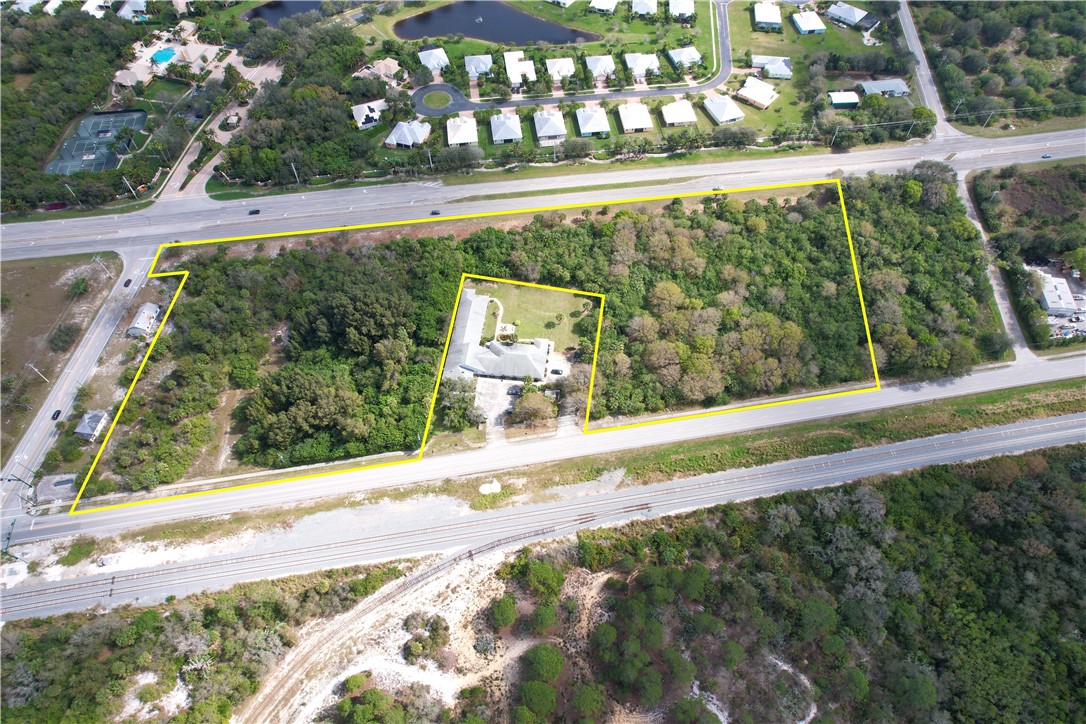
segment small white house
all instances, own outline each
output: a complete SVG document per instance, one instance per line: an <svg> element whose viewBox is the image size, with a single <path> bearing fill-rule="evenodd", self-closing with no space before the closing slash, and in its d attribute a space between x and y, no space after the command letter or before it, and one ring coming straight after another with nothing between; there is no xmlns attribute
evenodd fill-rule
<svg viewBox="0 0 1086 724"><path fill-rule="evenodd" d="M761 70L763 77L778 79L791 79L793 76L793 68L791 59L787 57L772 56L752 55L752 66Z"/></svg>
<svg viewBox="0 0 1086 724"><path fill-rule="evenodd" d="M602 108L597 106L577 109L576 116L579 132L582 137L596 136L610 133L610 126L607 117L606 111Z"/></svg>
<svg viewBox="0 0 1086 724"><path fill-rule="evenodd" d="M566 139L567 134L565 122L562 113L556 110L542 110L535 113L533 117L537 138L541 147L546 147L558 145Z"/></svg>
<svg viewBox="0 0 1086 724"><path fill-rule="evenodd" d="M490 120L492 136L494 143L508 143L522 140L523 136L520 117L514 113L503 113L492 116Z"/></svg>
<svg viewBox="0 0 1086 724"><path fill-rule="evenodd" d="M667 51L670 60L677 69L682 70L698 65L702 60L702 56L698 50L692 46L681 47Z"/></svg>
<svg viewBox="0 0 1086 724"><path fill-rule="evenodd" d="M489 55L473 55L464 57L465 65L469 79L473 80L477 80L479 76L489 74L493 66L493 58Z"/></svg>
<svg viewBox="0 0 1086 724"><path fill-rule="evenodd" d="M424 122L414 121L402 122L397 123L384 141L384 145L389 148L411 148L425 142L431 131L431 124Z"/></svg>
<svg viewBox="0 0 1086 724"><path fill-rule="evenodd" d="M908 95L911 91L905 81L899 78L888 79L875 81L868 81L860 83L860 87L865 95L876 93L891 97L899 97Z"/></svg>
<svg viewBox="0 0 1086 724"><path fill-rule="evenodd" d="M633 14L642 16L655 15L658 10L658 0L632 0L632 4L631 9Z"/></svg>
<svg viewBox="0 0 1086 724"><path fill-rule="evenodd" d="M720 125L738 122L744 118L745 114L729 96L711 95L704 100L703 107L707 114L713 119L716 124Z"/></svg>
<svg viewBox="0 0 1086 724"><path fill-rule="evenodd" d="M554 81L558 81L575 75L576 71L574 59L568 58L551 58L546 60L547 71Z"/></svg>
<svg viewBox="0 0 1086 724"><path fill-rule="evenodd" d="M473 146L478 145L478 134L477 123L474 117L469 116L467 117L459 117L450 119L446 125L448 145L451 147L464 146Z"/></svg>
<svg viewBox="0 0 1086 724"><path fill-rule="evenodd" d="M420 51L419 50L418 55L421 64L427 68L433 73L439 73L442 69L450 64L449 59L444 49L439 47L429 49Z"/></svg>
<svg viewBox="0 0 1086 724"><path fill-rule="evenodd" d="M771 2L759 2L753 6L753 10L755 23L755 27L760 30L779 30L782 26L782 16L780 8L775 4Z"/></svg>
<svg viewBox="0 0 1086 724"><path fill-rule="evenodd" d="M161 306L148 302L144 302L138 309L134 317L126 331L126 335L130 337L147 337L154 333L161 310Z"/></svg>
<svg viewBox="0 0 1086 724"><path fill-rule="evenodd" d="M600 56L586 56L585 62L588 72L597 82L604 82L615 75L616 71L616 66L613 55L602 55Z"/></svg>
<svg viewBox="0 0 1086 724"><path fill-rule="evenodd" d="M739 90L736 95L741 99L760 109L767 109L779 96L773 86L760 79L753 76L748 76L745 81L744 85Z"/></svg>
<svg viewBox="0 0 1086 724"><path fill-rule="evenodd" d="M687 20L691 18L695 15L695 5L694 0L669 0L668 6L670 15L679 20Z"/></svg>
<svg viewBox="0 0 1086 724"><path fill-rule="evenodd" d="M830 104L835 108L856 108L860 102L860 97L855 91L832 91L828 93Z"/></svg>
<svg viewBox="0 0 1086 724"><path fill-rule="evenodd" d="M589 7L594 11L601 14L613 14L617 6L618 0L591 0Z"/></svg>
<svg viewBox="0 0 1086 724"><path fill-rule="evenodd" d="M802 35L817 34L823 34L826 30L826 26L816 12L812 11L803 11L792 15L792 20L798 33Z"/></svg>
<svg viewBox="0 0 1086 724"><path fill-rule="evenodd" d="M666 126L670 127L695 125L697 121L695 112L691 102L688 100L683 99L672 103L664 105L661 110L663 117Z"/></svg>
<svg viewBox="0 0 1086 724"><path fill-rule="evenodd" d="M387 109L388 105L386 100L379 99L356 105L351 106L352 115L358 129L364 129L372 127L379 123L381 112Z"/></svg>
<svg viewBox="0 0 1086 724"><path fill-rule="evenodd" d="M523 51L511 51L503 54L507 75L514 90L518 89L525 84L535 82L537 78L534 62L529 59L525 59Z"/></svg>
<svg viewBox="0 0 1086 724"><path fill-rule="evenodd" d="M631 53L625 54L624 59L627 67L635 82L645 82L649 74L659 74L660 70L660 62L655 53Z"/></svg>
<svg viewBox="0 0 1086 724"><path fill-rule="evenodd" d="M98 436L105 427L108 421L108 417L105 411L96 410L86 412L81 419L75 430L74 434L83 439L93 443Z"/></svg>
<svg viewBox="0 0 1086 724"><path fill-rule="evenodd" d="M837 2L826 11L826 17L850 27L858 27L863 30L871 30L880 23L875 16L861 9L842 2Z"/></svg>
<svg viewBox="0 0 1086 724"><path fill-rule="evenodd" d="M625 103L617 109L618 111L623 133L630 133L647 131L653 129L653 122L648 107L640 103Z"/></svg>

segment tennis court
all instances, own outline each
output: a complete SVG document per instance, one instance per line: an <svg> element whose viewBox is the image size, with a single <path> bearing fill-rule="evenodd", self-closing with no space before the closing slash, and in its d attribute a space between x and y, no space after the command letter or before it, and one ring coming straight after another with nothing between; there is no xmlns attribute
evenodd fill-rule
<svg viewBox="0 0 1086 724"><path fill-rule="evenodd" d="M98 113L85 117L80 123L71 137L64 142L55 159L46 165L45 173L69 175L82 171L100 171L116 168L119 159L111 147L119 130L127 125L138 132L144 127L147 117L146 111L130 110L107 113Z"/></svg>

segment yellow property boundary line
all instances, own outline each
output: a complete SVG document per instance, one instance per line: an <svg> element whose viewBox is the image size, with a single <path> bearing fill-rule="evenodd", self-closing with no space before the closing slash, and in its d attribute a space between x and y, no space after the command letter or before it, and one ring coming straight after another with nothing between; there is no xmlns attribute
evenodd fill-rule
<svg viewBox="0 0 1086 724"><path fill-rule="evenodd" d="M584 433L591 434L725 414L856 394L881 389L873 345L841 183L839 179L831 179L663 195L622 200L545 206L508 211L499 211L271 233L161 244L157 250L147 278L179 277L180 282L126 392L69 511L69 515L79 515L278 484L410 463L421 460L432 424L433 414L464 280L470 278L529 286L582 295L597 296L601 298L585 418ZM345 231L392 227L583 208L593 206L626 204L757 191L815 186L835 185L838 193L875 382L872 387L663 418L589 430L589 425L604 307L604 295L595 293L468 274L462 276L434 386L434 390L418 454L408 459L377 463L346 470L325 471L287 478L177 494L78 510L78 505L87 486L126 407L189 277L188 270L154 272L164 250L183 247L268 239Z"/></svg>

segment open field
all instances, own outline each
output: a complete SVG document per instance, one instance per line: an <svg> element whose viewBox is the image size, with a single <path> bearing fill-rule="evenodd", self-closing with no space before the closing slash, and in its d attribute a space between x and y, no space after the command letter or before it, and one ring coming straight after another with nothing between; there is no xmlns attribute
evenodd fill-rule
<svg viewBox="0 0 1086 724"><path fill-rule="evenodd" d="M572 329L574 322L583 315L583 303L589 299L569 293L514 284L506 284L473 280L473 285L482 293L499 300L504 308L502 319L503 324L517 324L517 336L522 340L537 338L552 339L556 351L578 346L579 337ZM492 304L488 309L488 318L495 310ZM562 321L556 321L559 314L563 317Z"/></svg>

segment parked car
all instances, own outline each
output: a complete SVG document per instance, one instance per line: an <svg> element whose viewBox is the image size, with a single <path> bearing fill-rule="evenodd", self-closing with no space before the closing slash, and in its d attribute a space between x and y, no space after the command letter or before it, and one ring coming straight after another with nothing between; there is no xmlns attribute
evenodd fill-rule
<svg viewBox="0 0 1086 724"><path fill-rule="evenodd" d="M248 215L258 215L260 214L260 210L258 209L253 209L248 212Z"/></svg>
<svg viewBox="0 0 1086 724"><path fill-rule="evenodd" d="M512 396L518 396L522 394L523 388L520 386L514 386L516 387L511 387L507 389L507 395Z"/></svg>
<svg viewBox="0 0 1086 724"><path fill-rule="evenodd" d="M62 413L63 412L59 409L52 414L52 420L56 421L57 420L58 420Z"/></svg>
<svg viewBox="0 0 1086 724"><path fill-rule="evenodd" d="M130 278L125 281L123 286L126 288L130 287L131 284L133 280Z"/></svg>
<svg viewBox="0 0 1086 724"><path fill-rule="evenodd" d="M550 371L552 375L560 376L564 374L564 372L560 369L553 369Z"/></svg>

